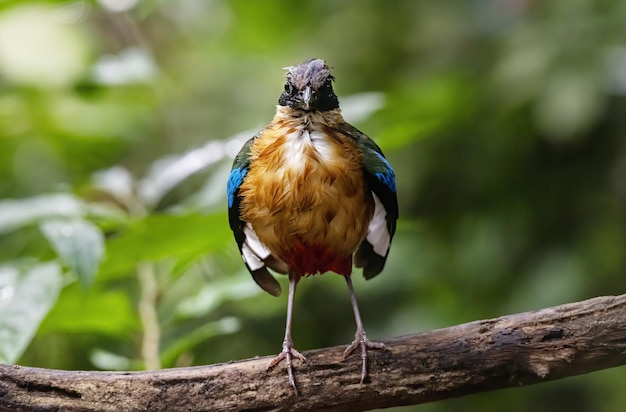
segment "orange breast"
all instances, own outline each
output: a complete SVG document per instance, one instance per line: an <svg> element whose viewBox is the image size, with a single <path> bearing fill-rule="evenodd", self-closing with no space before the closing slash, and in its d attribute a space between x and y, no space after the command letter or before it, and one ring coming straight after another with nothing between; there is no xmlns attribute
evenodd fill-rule
<svg viewBox="0 0 626 412"><path fill-rule="evenodd" d="M294 273L301 276L329 271L347 275L352 271L352 255L367 234L367 228L373 213L373 201L367 187L361 167L360 153L352 139L336 133L327 125L329 119L313 115L309 118L282 116L280 110L273 122L254 143L251 149L251 165L240 189L242 218L251 224L260 239L268 248L272 254L287 263Z"/></svg>

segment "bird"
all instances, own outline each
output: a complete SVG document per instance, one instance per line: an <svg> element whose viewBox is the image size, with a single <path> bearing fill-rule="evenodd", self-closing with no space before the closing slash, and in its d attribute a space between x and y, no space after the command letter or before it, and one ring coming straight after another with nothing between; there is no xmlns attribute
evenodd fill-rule
<svg viewBox="0 0 626 412"><path fill-rule="evenodd" d="M292 338L293 305L297 284L303 277L332 272L344 277L348 287L356 324L355 340L345 349L344 358L359 348L361 359L361 385L367 378L367 352L369 348L388 349L386 345L368 340L362 321L351 277L353 265L362 269L363 276L369 280L381 272L385 264L396 228L398 209L395 174L380 148L372 139L344 120L333 86L334 77L324 59L313 58L286 68L286 80L272 121L244 144L235 158L227 183L227 195L229 224L245 264L257 284L271 295L280 296L281 286L268 269L288 276L289 284L285 333L281 352L268 364L268 370L285 360L289 384L297 391L293 370L294 359L308 361L294 346Z"/></svg>

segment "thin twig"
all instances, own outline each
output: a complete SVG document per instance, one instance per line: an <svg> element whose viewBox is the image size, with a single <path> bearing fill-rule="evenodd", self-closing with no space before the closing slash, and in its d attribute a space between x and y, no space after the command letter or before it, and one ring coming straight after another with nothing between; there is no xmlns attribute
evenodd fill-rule
<svg viewBox="0 0 626 412"><path fill-rule="evenodd" d="M139 303L139 315L143 328L143 332L141 354L144 361L145 369L150 370L156 370L161 368L160 349L160 339L161 333L157 310L157 302L159 294L159 290L153 263L147 262L143 262L138 264L137 270L141 292Z"/></svg>

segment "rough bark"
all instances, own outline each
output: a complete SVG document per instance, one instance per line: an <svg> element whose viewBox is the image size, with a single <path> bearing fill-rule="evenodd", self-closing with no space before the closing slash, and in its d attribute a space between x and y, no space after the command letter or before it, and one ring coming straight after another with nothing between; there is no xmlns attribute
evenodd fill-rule
<svg viewBox="0 0 626 412"><path fill-rule="evenodd" d="M209 366L142 372L106 372L62 371L0 364L0 410L13 411L136 411L301 410L357 411L427 402L508 387L538 383L626 364L626 294L615 297L603 297L541 310L468 323L434 331L384 340L391 351L370 351L369 365L370 380L360 386L360 359L357 354L342 359L343 346L307 351L308 365L296 361L295 370L299 393L295 394L287 382L287 375L282 364L271 370L266 369L269 358L258 358Z"/></svg>

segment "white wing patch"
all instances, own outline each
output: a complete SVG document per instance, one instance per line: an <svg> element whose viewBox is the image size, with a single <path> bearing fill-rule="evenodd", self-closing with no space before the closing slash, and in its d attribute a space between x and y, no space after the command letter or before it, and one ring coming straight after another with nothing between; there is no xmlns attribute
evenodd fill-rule
<svg viewBox="0 0 626 412"><path fill-rule="evenodd" d="M250 269L254 271L260 269L265 266L264 260L270 255L270 251L259 239L250 223L246 223L243 230L245 236L245 240L242 246L242 257Z"/></svg>
<svg viewBox="0 0 626 412"><path fill-rule="evenodd" d="M380 199L372 192L373 200L374 198L375 207L374 214L369 224L366 239L373 247L374 252L378 255L384 257L386 256L389 249L391 238L387 226L386 217L387 213Z"/></svg>

